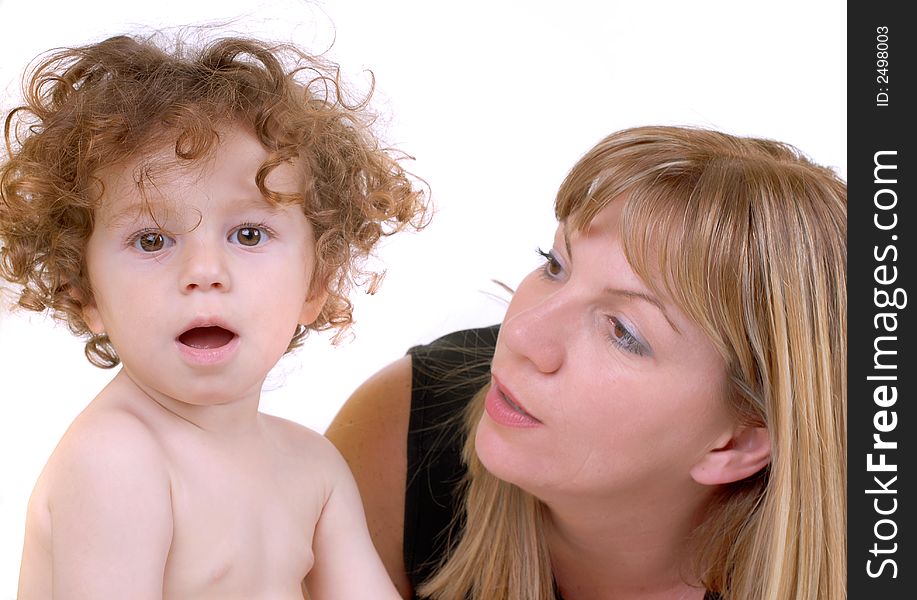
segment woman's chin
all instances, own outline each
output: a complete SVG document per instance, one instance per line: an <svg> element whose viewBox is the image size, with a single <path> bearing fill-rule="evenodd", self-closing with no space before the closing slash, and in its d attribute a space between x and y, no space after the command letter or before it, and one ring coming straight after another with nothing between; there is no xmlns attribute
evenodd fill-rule
<svg viewBox="0 0 917 600"><path fill-rule="evenodd" d="M493 421L485 413L475 432L475 446L476 454L487 471L499 479L526 489L537 487L537 482L544 479L548 465L546 461L548 454L531 443L532 431L508 429Z"/></svg>

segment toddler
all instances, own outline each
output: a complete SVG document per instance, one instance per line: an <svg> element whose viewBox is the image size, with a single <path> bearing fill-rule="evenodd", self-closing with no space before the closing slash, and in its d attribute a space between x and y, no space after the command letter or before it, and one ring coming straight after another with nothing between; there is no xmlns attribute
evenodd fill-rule
<svg viewBox="0 0 917 600"><path fill-rule="evenodd" d="M295 48L230 37L196 45L122 36L46 56L30 74L23 104L6 117L7 156L0 168L0 275L19 287L18 305L62 318L74 333L88 337L86 356L96 366L122 368L67 430L41 474L30 500L19 586L19 600L54 598L245 598L379 599L399 598L369 539L357 489L344 461L324 437L296 424L258 412L260 391L268 371L311 330L345 327L350 321L349 287L366 276L359 266L382 236L422 222L426 204L392 154L380 148L370 131L364 103L346 101L334 67Z"/></svg>

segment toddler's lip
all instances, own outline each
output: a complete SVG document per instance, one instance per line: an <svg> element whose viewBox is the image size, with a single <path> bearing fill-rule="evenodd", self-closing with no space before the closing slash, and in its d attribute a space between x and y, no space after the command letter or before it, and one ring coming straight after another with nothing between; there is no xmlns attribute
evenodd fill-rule
<svg viewBox="0 0 917 600"><path fill-rule="evenodd" d="M212 349L222 347L229 343L236 336L233 332L218 326L208 326L206 327L196 327L188 330L178 337L178 341L187 346L198 349Z"/></svg>
<svg viewBox="0 0 917 600"><path fill-rule="evenodd" d="M209 368L224 365L235 356L240 346L240 338L238 334L227 326L225 322L219 319L211 318L202 318L193 320L174 340L179 353L187 363L195 367Z"/></svg>
<svg viewBox="0 0 917 600"><path fill-rule="evenodd" d="M180 344L191 348L204 350L224 347L239 335L219 319L207 318L200 318L193 321L176 337L176 341Z"/></svg>

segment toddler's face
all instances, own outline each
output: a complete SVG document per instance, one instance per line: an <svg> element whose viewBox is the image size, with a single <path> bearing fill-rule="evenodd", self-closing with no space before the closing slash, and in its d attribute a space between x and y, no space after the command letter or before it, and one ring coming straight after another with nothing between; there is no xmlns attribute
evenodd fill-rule
<svg viewBox="0 0 917 600"><path fill-rule="evenodd" d="M212 155L187 166L176 164L171 146L103 173L104 192L85 256L94 300L83 313L92 331L107 333L130 377L148 393L192 404L222 404L243 396L256 397L268 372L285 352L298 324L310 324L320 312L325 296L309 294L315 263L315 244L312 228L299 204L275 206L265 200L255 184L255 174L268 154L253 135L238 127L225 129ZM302 175L293 165L282 165L272 170L267 187L280 193L302 193Z"/></svg>

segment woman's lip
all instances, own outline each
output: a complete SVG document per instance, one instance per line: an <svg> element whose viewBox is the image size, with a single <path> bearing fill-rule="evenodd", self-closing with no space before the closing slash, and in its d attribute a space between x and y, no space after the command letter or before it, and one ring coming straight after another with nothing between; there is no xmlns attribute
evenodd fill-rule
<svg viewBox="0 0 917 600"><path fill-rule="evenodd" d="M495 376L485 399L485 410L492 420L505 426L519 428L529 428L541 426L542 422L529 413L525 409L499 381Z"/></svg>

